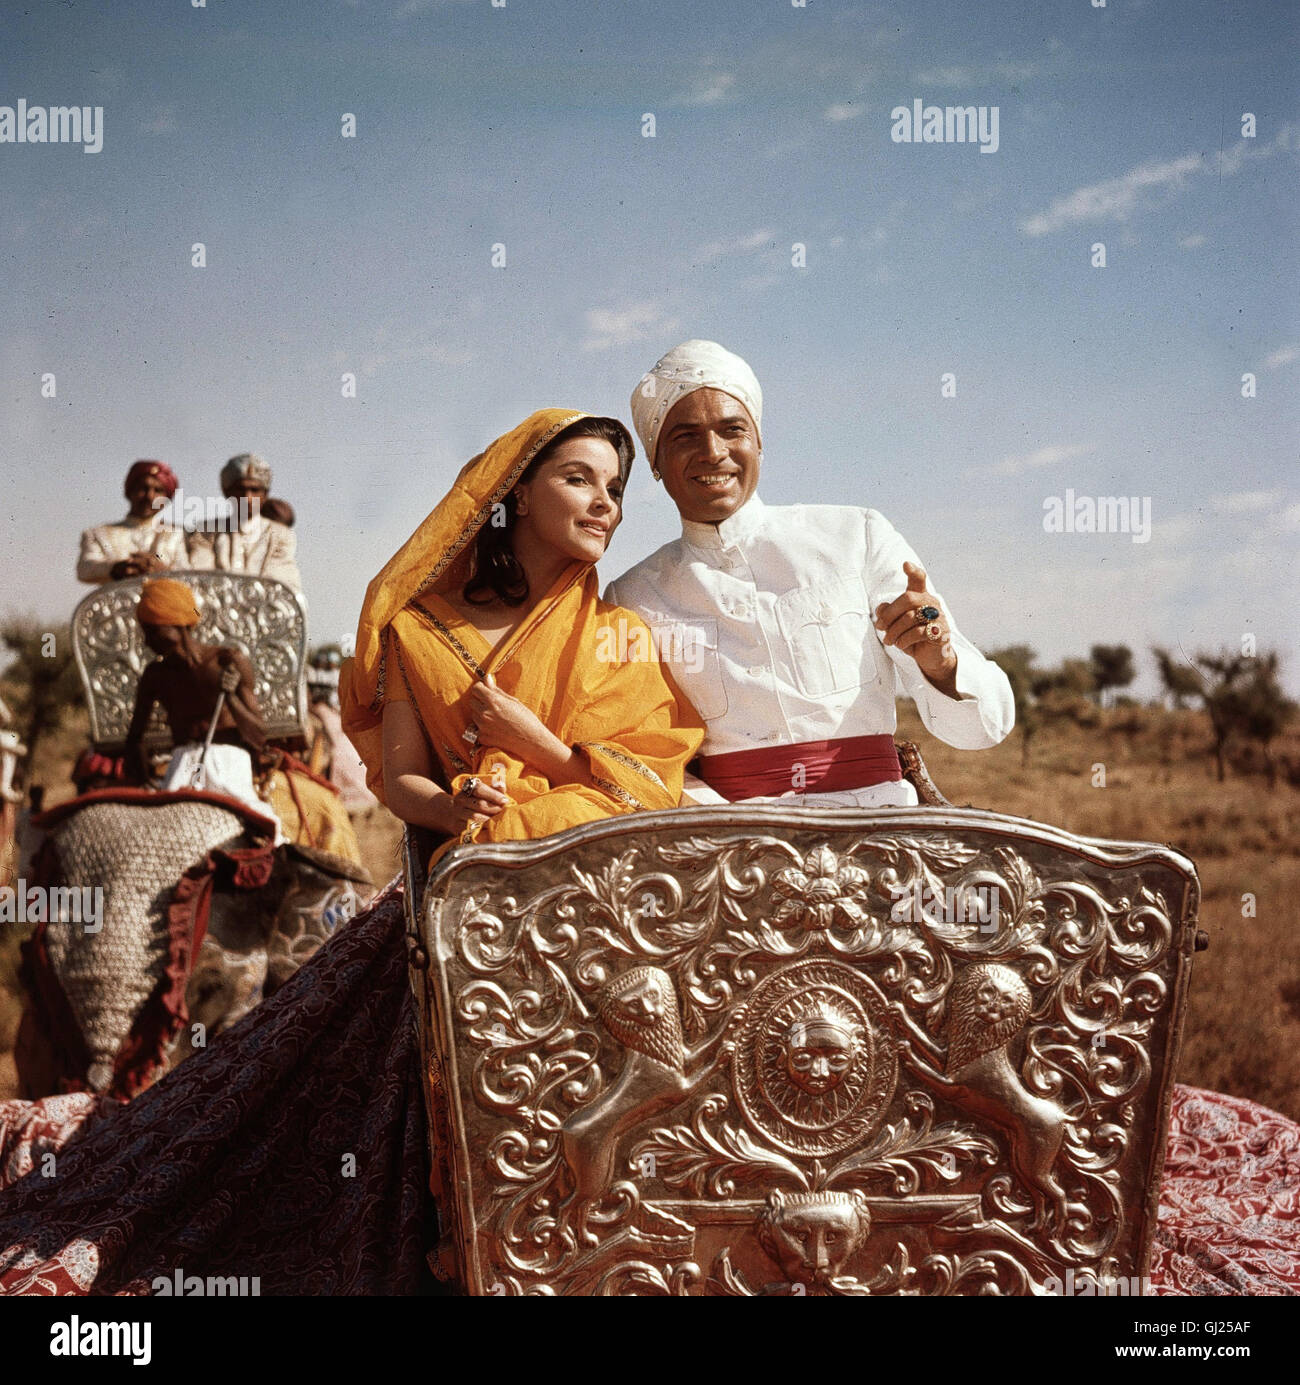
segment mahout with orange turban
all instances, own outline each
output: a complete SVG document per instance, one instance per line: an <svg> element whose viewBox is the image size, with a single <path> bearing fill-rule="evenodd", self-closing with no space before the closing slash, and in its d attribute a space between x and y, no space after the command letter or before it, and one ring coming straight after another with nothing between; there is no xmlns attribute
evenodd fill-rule
<svg viewBox="0 0 1300 1385"><path fill-rule="evenodd" d="M199 623L200 616L193 592L185 583L172 579L158 579L144 584L137 607L137 616L142 624L165 626L192 627Z"/></svg>

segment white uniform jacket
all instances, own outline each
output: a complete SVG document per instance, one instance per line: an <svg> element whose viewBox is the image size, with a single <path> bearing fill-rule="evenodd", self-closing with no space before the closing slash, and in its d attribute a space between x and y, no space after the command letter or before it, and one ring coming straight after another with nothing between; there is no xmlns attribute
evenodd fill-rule
<svg viewBox="0 0 1300 1385"><path fill-rule="evenodd" d="M1014 702L1007 676L959 632L944 600L934 593L951 629L952 646L958 657L955 700L933 687L910 656L883 642L871 613L906 590L905 560L920 564L916 554L879 511L852 507L813 505L768 507L756 495L719 526L683 521L683 534L609 584L604 599L638 612L651 627L660 656L707 725L702 755L896 732L895 697L900 686L915 701L925 726L938 738L959 749L982 749L1001 743L1014 726ZM850 801L864 805L914 805L915 793L907 782L874 785L851 795L807 795L809 802ZM721 802L718 795L688 775L687 792L701 801Z"/></svg>
<svg viewBox="0 0 1300 1385"><path fill-rule="evenodd" d="M138 551L158 556L169 568L187 568L185 536L181 530L155 524L152 518L137 519L128 515L124 520L92 527L82 533L77 568L78 580L88 583L104 583L110 581L112 567Z"/></svg>
<svg viewBox="0 0 1300 1385"><path fill-rule="evenodd" d="M189 562L193 569L227 571L262 576L283 581L296 590L301 591L301 580L296 561L296 535L287 525L259 516L243 530L192 533L189 537Z"/></svg>

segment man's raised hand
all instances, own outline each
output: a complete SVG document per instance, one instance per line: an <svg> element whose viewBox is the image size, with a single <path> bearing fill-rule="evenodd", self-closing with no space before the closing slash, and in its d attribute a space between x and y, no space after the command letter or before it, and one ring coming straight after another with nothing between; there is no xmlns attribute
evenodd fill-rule
<svg viewBox="0 0 1300 1385"><path fill-rule="evenodd" d="M952 648L948 623L933 593L928 591L926 573L920 565L908 561L903 564L908 586L898 598L877 607L873 622L881 633L882 642L887 646L892 645L912 657L930 681L951 696L955 696L955 675L958 659ZM933 619L926 620L918 614L926 606L939 612ZM927 631L938 627L938 637L933 639Z"/></svg>

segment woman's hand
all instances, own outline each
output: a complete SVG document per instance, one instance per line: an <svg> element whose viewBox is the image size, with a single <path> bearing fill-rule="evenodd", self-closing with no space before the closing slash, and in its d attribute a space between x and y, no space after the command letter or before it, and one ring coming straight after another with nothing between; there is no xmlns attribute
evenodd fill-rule
<svg viewBox="0 0 1300 1385"><path fill-rule="evenodd" d="M383 715L383 768L385 799L390 810L405 822L430 828L448 835L459 836L471 821L495 816L511 801L489 781L480 778L470 793L467 786L453 796L433 780L435 769L414 705L408 702L391 702L385 705Z"/></svg>
<svg viewBox="0 0 1300 1385"><path fill-rule="evenodd" d="M481 822L500 813L511 801L507 795L485 780L471 777L460 791L454 794L440 792L431 805L437 828L452 836L460 836L468 824Z"/></svg>
<svg viewBox="0 0 1300 1385"><path fill-rule="evenodd" d="M496 747L521 760L540 766L553 757L556 739L535 714L524 704L498 687L489 673L485 679L475 684L467 695L469 716L479 733L478 745Z"/></svg>

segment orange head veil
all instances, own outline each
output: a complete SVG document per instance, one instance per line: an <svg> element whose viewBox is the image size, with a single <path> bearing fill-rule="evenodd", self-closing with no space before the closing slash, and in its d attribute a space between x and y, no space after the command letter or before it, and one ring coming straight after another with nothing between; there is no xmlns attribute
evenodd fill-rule
<svg viewBox="0 0 1300 1385"><path fill-rule="evenodd" d="M552 408L537 411L465 464L449 492L368 586L358 626L354 657L344 663L339 684L343 725L368 767L382 759L382 710L387 676L385 630L399 611L424 590L452 591L470 577L476 535L508 495L540 451L568 426L590 415L582 411ZM630 461L633 446L629 434L626 457Z"/></svg>

